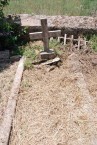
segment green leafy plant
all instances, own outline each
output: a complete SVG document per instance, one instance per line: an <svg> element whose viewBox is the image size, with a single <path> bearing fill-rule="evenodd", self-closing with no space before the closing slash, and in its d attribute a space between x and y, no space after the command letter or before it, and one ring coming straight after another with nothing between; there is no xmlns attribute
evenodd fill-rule
<svg viewBox="0 0 97 145"><path fill-rule="evenodd" d="M3 10L4 12L4 8L7 4L8 5L9 0L0 0L0 31L9 30L10 29L10 25L5 21L4 17L4 13Z"/></svg>
<svg viewBox="0 0 97 145"><path fill-rule="evenodd" d="M7 6L8 5L10 0L0 0L0 33L3 35L0 35L0 46L1 46L0 50L8 49L12 51L14 49L12 48L17 49L19 48L17 47L26 43L26 39L25 41L24 37L25 33L26 35L27 29L26 27L21 29L20 25L15 23L14 22L12 18L10 16L10 19L6 17L5 18L4 11L5 6ZM13 19L18 18L20 17L14 16L15 18Z"/></svg>
<svg viewBox="0 0 97 145"><path fill-rule="evenodd" d="M50 49L53 49L55 51L56 55L61 56L65 47L62 43L60 43L55 39L54 39L50 41L49 45Z"/></svg>
<svg viewBox="0 0 97 145"><path fill-rule="evenodd" d="M28 44L24 47L23 51L24 49L23 54L26 58L25 65L24 64L26 70L27 69L32 69L33 67L33 62L36 60L39 53L43 48L42 46L38 45L34 45L34 46L30 44Z"/></svg>

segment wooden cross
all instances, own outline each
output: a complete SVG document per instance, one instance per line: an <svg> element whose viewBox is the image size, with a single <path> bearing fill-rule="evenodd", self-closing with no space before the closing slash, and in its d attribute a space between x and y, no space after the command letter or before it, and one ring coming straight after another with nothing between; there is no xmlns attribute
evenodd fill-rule
<svg viewBox="0 0 97 145"><path fill-rule="evenodd" d="M49 31L48 32L47 19L41 19L42 32L38 32L32 33L29 34L30 38L30 40L43 40L44 48L44 52L49 52L50 51L49 46L49 38L52 37L57 37L61 36L61 30Z"/></svg>

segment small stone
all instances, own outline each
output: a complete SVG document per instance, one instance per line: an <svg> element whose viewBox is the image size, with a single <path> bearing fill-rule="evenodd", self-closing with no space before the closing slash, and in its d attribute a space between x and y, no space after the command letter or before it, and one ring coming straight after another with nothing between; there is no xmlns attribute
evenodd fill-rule
<svg viewBox="0 0 97 145"><path fill-rule="evenodd" d="M57 67L55 66L49 66L51 67L47 68L47 72L49 72L55 69Z"/></svg>
<svg viewBox="0 0 97 145"><path fill-rule="evenodd" d="M21 55L14 55L16 56L11 56L10 59L12 62L17 61L19 61L21 57Z"/></svg>
<svg viewBox="0 0 97 145"><path fill-rule="evenodd" d="M88 48L84 50L85 55L86 54L89 53L90 50Z"/></svg>
<svg viewBox="0 0 97 145"><path fill-rule="evenodd" d="M92 65L95 66L97 65L97 59L93 59L95 60L92 60Z"/></svg>

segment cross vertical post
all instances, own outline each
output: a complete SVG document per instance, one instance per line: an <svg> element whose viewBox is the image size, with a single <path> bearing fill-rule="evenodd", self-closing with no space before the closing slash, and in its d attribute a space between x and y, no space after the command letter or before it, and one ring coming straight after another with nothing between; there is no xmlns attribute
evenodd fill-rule
<svg viewBox="0 0 97 145"><path fill-rule="evenodd" d="M44 52L49 52L49 37L48 32L47 19L41 19L42 32L43 40L44 48Z"/></svg>

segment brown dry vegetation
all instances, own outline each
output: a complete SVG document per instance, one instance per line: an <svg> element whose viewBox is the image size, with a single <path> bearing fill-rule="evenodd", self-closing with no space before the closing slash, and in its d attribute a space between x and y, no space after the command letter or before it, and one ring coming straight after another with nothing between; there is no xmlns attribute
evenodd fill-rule
<svg viewBox="0 0 97 145"><path fill-rule="evenodd" d="M12 137L11 135L10 145L17 145L15 144L24 145L81 145L93 145L97 143L97 121L96 117L97 113L97 94L96 90L97 86L97 77L96 73L97 67L94 61L97 61L97 54L91 53L76 54L79 56L73 55L67 59L68 54L64 54L63 64L59 67L57 67L53 70L49 72L47 66L40 66L36 67L32 70L27 70L24 72L23 79L17 104L15 119L14 118L13 124Z"/></svg>

